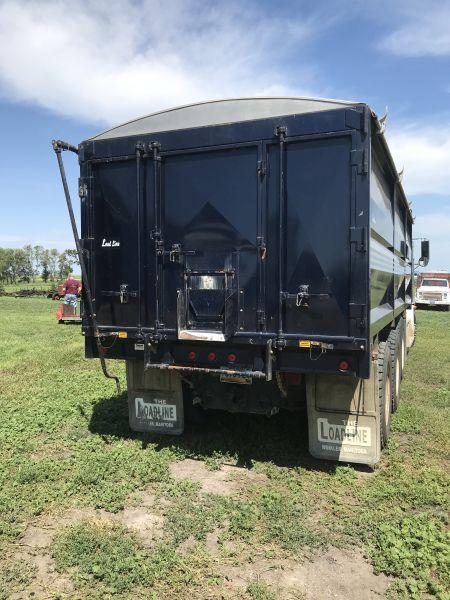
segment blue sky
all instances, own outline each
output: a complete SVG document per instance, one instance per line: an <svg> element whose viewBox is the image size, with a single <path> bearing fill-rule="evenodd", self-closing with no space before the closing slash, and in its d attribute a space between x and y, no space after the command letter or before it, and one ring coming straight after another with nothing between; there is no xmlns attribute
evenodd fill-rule
<svg viewBox="0 0 450 600"><path fill-rule="evenodd" d="M59 178L49 140L60 137L75 144L106 127L155 110L211 98L259 95L309 95L365 101L380 115L388 108L387 137L399 170L405 166L404 186L416 216L415 235L431 238L431 269L450 269L450 1L373 1L310 2L304 1L215 2L187 0L144 1L130 0L65 1L0 0L0 115L1 138L0 183L0 245L9 246L37 243L62 249L73 246ZM77 162L70 156L69 176L76 188Z"/></svg>

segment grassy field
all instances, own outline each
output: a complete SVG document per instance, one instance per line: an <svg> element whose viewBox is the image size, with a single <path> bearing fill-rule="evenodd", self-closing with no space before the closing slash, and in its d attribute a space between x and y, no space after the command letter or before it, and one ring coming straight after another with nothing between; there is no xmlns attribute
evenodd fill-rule
<svg viewBox="0 0 450 600"><path fill-rule="evenodd" d="M17 282L12 284L0 283L0 288L6 292L16 292L24 290L39 290L48 291L53 290L57 288L58 284L64 282L59 278L57 278L53 281L50 279L45 283L41 277L35 277L34 281L24 282ZM74 274L73 276L78 279L81 279L81 275Z"/></svg>
<svg viewBox="0 0 450 600"><path fill-rule="evenodd" d="M391 441L375 471L312 460L307 453L307 431L304 414L267 417L211 413L206 424L189 427L183 438L135 435L128 430L126 398L116 396L113 384L103 378L96 362L83 359L82 339L78 327L58 325L54 316L58 304L44 298L0 298L0 393L2 413L0 424L0 598L245 598L261 600L280 598L375 598L359 576L366 569L368 585L384 585L386 598L449 598L450 578L448 523L449 494L450 384L450 314L441 312L419 311L417 344L411 351L402 388L402 404L393 419ZM340 577L340 571L353 582L354 594L322 595L313 588ZM110 368L124 379L123 365L114 362Z"/></svg>
<svg viewBox="0 0 450 600"><path fill-rule="evenodd" d="M19 282L8 284L4 283L0 284L0 288L7 292L15 292L21 290L31 290L29 289L46 290L53 289L57 284L56 280L53 282L49 279L46 284L40 277L36 277L34 281L26 282Z"/></svg>

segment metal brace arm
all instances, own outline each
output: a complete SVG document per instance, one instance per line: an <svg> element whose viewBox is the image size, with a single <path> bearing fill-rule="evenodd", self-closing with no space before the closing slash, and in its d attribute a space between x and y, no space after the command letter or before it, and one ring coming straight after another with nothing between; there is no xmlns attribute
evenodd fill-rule
<svg viewBox="0 0 450 600"><path fill-rule="evenodd" d="M82 272L83 286L88 309L88 317L91 323L93 329L99 356L101 366L103 373L106 377L115 381L118 393L121 393L120 383L118 377L108 372L103 354L103 348L100 341L100 334L95 316L93 305L91 289L89 283L87 269L85 263L83 251L79 237L71 199L62 158L62 151L68 150L78 154L78 147L60 140L53 140L52 145L56 155L60 172L63 187L68 211L80 266Z"/></svg>

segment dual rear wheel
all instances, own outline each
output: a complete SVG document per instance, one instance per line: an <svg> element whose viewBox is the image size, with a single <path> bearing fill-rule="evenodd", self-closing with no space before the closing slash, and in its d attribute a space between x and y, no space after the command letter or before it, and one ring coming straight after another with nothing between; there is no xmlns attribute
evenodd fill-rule
<svg viewBox="0 0 450 600"><path fill-rule="evenodd" d="M380 444L382 448L386 445L390 431L391 415L397 410L400 399L400 393L401 381L406 360L405 326L404 319L401 317L395 329L391 331L387 339L379 342L378 348L377 371L378 393L380 420Z"/></svg>

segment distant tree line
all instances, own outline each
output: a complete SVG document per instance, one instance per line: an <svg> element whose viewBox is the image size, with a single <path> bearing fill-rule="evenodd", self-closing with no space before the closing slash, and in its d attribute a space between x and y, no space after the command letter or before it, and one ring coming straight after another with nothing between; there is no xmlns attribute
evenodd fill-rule
<svg viewBox="0 0 450 600"><path fill-rule="evenodd" d="M48 249L38 245L26 245L22 248L4 248L0 247L0 283L9 284L14 284L20 282L34 282L38 276L46 283L58 279L66 278L73 268L79 264L76 251L72 249L67 249L61 252L54 248Z"/></svg>

